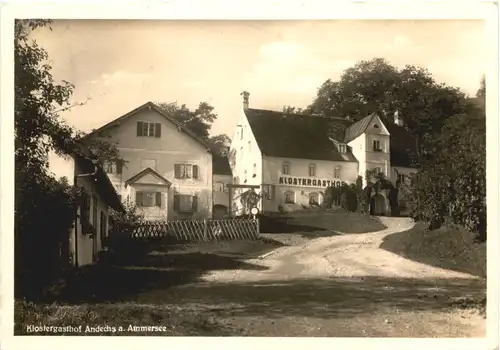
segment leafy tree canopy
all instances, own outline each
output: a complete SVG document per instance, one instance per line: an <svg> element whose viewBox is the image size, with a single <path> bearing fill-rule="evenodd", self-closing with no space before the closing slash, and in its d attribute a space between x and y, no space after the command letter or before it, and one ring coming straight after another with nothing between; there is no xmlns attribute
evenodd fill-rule
<svg viewBox="0 0 500 350"><path fill-rule="evenodd" d="M38 28L50 26L51 20L17 20L15 24L15 40L14 45L15 55L15 147L16 167L43 169L48 167L48 152L53 151L60 155L67 155L81 152L76 141L84 134L69 125L58 116L61 112L80 105L70 103L70 98L74 89L74 85L67 81L57 83L52 75L47 51L40 47L36 41L32 39L31 33ZM94 140L88 145L98 158L119 158L118 151L114 145L101 141Z"/></svg>
<svg viewBox="0 0 500 350"><path fill-rule="evenodd" d="M227 135L223 134L212 136L210 136L210 131L213 123L217 120L218 116L215 112L213 106L206 102L201 102L195 110L190 110L185 104L179 105L175 102L162 102L156 104L160 109L175 119L188 129L194 133L209 144L214 152L218 154L225 154L231 140Z"/></svg>

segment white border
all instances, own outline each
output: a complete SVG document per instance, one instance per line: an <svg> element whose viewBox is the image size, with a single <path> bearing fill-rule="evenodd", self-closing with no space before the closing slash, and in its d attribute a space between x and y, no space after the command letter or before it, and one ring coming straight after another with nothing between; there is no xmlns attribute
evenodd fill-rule
<svg viewBox="0 0 500 350"><path fill-rule="evenodd" d="M206 349L235 348L262 348L293 347L324 348L332 346L348 347L355 346L386 349L392 346L396 348L416 348L491 349L498 348L498 265L499 248L498 235L498 212L499 176L497 159L499 147L498 98L498 9L492 2L458 1L425 2L421 1L370 1L337 2L284 0L218 1L170 1L158 4L151 1L142 1L140 5L121 2L108 1L103 5L87 2L87 4L67 3L36 4L23 1L16 5L10 4L1 6L1 46L0 97L1 193L0 211L2 275L2 349L52 349L60 347L78 349L86 349L90 346L130 349L165 345L169 347L192 345ZM179 337L171 338L149 337L18 337L12 337L13 303L13 205L14 187L13 174L10 170L14 168L13 131L13 19L22 18L138 19L313 19L487 19L489 46L487 76L487 130L488 242L488 337L480 339L330 338L200 338Z"/></svg>

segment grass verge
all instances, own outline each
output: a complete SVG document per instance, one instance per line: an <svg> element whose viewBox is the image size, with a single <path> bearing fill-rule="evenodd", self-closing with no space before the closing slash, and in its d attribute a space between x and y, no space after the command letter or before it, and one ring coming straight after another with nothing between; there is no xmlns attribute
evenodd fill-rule
<svg viewBox="0 0 500 350"><path fill-rule="evenodd" d="M474 242L474 234L458 227L449 226L430 231L425 224L419 223L410 230L386 236L383 241L380 248L402 256L408 259L437 267L456 271L466 273L480 277L486 278L486 243L479 244Z"/></svg>
<svg viewBox="0 0 500 350"><path fill-rule="evenodd" d="M143 335L156 336L221 336L242 335L243 330L231 327L218 322L215 318L193 310L184 310L176 306L166 305L143 305L130 303L106 304L64 305L57 304L39 305L22 301L15 301L15 316L14 335L72 335L81 336L112 335L139 336ZM44 327L44 329L34 329L33 326Z"/></svg>
<svg viewBox="0 0 500 350"><path fill-rule="evenodd" d="M261 217L261 232L266 233L298 233L307 238L314 238L332 236L340 233L347 234L356 234L380 231L386 228L380 221L372 216L339 210L335 212L322 211L308 212L295 212L275 217Z"/></svg>

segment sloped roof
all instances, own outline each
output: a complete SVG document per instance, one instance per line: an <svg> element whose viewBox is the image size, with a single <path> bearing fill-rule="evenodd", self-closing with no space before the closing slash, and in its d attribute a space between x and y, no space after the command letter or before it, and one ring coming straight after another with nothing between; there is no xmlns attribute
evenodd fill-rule
<svg viewBox="0 0 500 350"><path fill-rule="evenodd" d="M350 142L358 137L364 133L370 124L373 119L376 115L376 113L371 114L348 127L345 133L344 140L346 143Z"/></svg>
<svg viewBox="0 0 500 350"><path fill-rule="evenodd" d="M348 121L341 119L335 119L316 116L308 116L296 114L288 114L281 112L257 109L246 109L245 113L260 149L264 156L270 156L319 160L342 161L357 161L349 146L346 153L340 153L331 139L338 140L344 140L345 130L351 125Z"/></svg>
<svg viewBox="0 0 500 350"><path fill-rule="evenodd" d="M171 182L162 176L153 169L149 167L143 170L125 181L126 184L131 184L135 182L141 178L149 174L150 174L162 181L165 185L169 187L171 186Z"/></svg>
<svg viewBox="0 0 500 350"><path fill-rule="evenodd" d="M93 160L96 158L89 148L81 142L77 141L78 150L72 154L76 162L80 164L83 173L93 173L96 169L97 171L94 176L95 181L95 185L98 190L103 201L110 207L118 211L123 212L125 211L119 196L110 180L108 176L103 170L101 165Z"/></svg>
<svg viewBox="0 0 500 350"><path fill-rule="evenodd" d="M345 119L293 114L287 114L282 112L256 109L246 109L245 113L261 151L265 155L279 157L337 161L357 161L349 146L347 153L343 154L338 151L331 139L346 143L350 142L365 132L377 113L373 113L357 122L353 123ZM392 123L384 123L390 135L390 153L391 165L397 166L412 167L410 151L415 150L415 141L411 134L404 128Z"/></svg>
<svg viewBox="0 0 500 350"><path fill-rule="evenodd" d="M175 119L163 111L156 105L152 102L146 102L146 103L123 115L117 118L95 130L85 135L82 139L87 139L93 136L98 135L110 127L118 125L134 115L139 112L147 108L150 108L154 110L170 122L177 126L179 130L183 132L207 149L208 152L211 152L209 145L201 138L199 137L193 132L185 127Z"/></svg>
<svg viewBox="0 0 500 350"><path fill-rule="evenodd" d="M220 155L215 154L214 153L212 157L213 161L213 174L224 175L232 175L232 173L229 162L228 158Z"/></svg>

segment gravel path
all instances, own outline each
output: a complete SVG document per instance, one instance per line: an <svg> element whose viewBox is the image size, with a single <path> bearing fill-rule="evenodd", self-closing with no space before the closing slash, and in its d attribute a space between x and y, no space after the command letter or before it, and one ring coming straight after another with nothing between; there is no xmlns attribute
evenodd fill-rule
<svg viewBox="0 0 500 350"><path fill-rule="evenodd" d="M297 245L282 247L260 258L245 260L252 268L233 270L212 271L204 276L203 282L181 286L159 295L160 291L152 291L141 296L143 301L163 299L164 303L181 303L187 307L200 308L215 315L221 322L245 329L248 335L257 336L338 336L399 337L482 337L485 331L485 319L471 312L452 310L449 305L455 299L466 296L477 297L485 294L484 282L471 275L437 268L411 261L378 248L385 235L410 229L414 225L410 219L381 217L381 221L388 227L384 230L372 233L317 238Z"/></svg>

